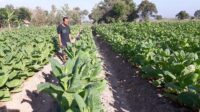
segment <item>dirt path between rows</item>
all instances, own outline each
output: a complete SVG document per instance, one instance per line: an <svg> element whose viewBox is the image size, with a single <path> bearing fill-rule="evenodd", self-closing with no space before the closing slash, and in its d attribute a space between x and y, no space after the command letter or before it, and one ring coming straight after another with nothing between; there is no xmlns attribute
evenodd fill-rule
<svg viewBox="0 0 200 112"><path fill-rule="evenodd" d="M149 83L145 80L140 77L138 69L134 67L118 55L112 51L111 47L98 37L94 37L97 46L101 56L102 56L104 63L104 70L106 74L106 79L108 82L108 86L106 90L105 90L103 94L105 99L103 103L107 112L190 112L189 110L183 107L178 106L178 105L171 102L158 93L155 87L154 87Z"/></svg>

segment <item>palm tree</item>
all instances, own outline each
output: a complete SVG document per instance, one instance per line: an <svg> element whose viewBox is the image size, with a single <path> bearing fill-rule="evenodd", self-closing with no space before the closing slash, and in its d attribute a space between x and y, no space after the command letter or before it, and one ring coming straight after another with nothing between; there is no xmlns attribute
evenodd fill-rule
<svg viewBox="0 0 200 112"><path fill-rule="evenodd" d="M6 21L8 25L8 28L11 29L11 22L15 17L14 13L15 13L14 9L13 11L7 9L6 12Z"/></svg>

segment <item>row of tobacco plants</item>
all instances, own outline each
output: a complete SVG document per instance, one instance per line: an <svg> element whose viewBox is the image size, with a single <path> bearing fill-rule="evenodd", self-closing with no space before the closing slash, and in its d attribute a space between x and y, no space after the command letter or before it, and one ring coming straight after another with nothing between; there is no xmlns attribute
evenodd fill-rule
<svg viewBox="0 0 200 112"><path fill-rule="evenodd" d="M48 83L48 82L38 85L38 91L41 92L45 92L51 95L58 102L59 106L58 111L61 112L99 112L103 111L102 108L100 97L101 92L104 88L106 81L100 76L99 75L102 69L101 65L101 61L97 56L97 50L94 41L92 37L91 30L89 27L84 27L84 30L81 32L80 39L74 43L73 44L69 43L67 47L63 49L66 53L68 58L66 63L62 64L57 60L53 58L51 59L50 60L52 68L53 75L57 78L58 82L53 84L54 83Z"/></svg>
<svg viewBox="0 0 200 112"><path fill-rule="evenodd" d="M54 30L51 26L51 28L44 27L38 28L33 27L29 28L15 29L11 31L4 31L0 32L0 101L7 101L11 99L11 93L15 93L21 91L22 85L22 84L25 80L43 67L43 65L44 65L48 63L48 57L50 57L53 53L54 47L52 41L53 30Z"/></svg>
<svg viewBox="0 0 200 112"><path fill-rule="evenodd" d="M155 86L163 88L164 92L164 95L181 104L195 109L200 109L200 22L186 22L182 23L178 22L168 23L170 22L160 23L152 23L148 22L146 23L119 23L99 25L94 28L94 31L109 44L112 46L113 50L119 53L128 59L132 63L138 65L141 69L143 73L142 77L150 79Z"/></svg>

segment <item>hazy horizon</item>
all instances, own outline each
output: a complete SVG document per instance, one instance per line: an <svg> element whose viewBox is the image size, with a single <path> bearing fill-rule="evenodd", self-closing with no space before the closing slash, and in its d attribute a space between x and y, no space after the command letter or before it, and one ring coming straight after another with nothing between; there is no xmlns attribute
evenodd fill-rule
<svg viewBox="0 0 200 112"><path fill-rule="evenodd" d="M102 0L84 0L86 1L80 0L69 0L65 1L61 0L0 0L0 7L5 7L3 6L11 4L16 7L20 7L22 6L27 7L33 9L37 6L38 6L46 10L50 10L51 9L51 5L55 5L59 10L64 4L68 4L70 8L76 7L80 7L81 9L85 9L89 11L90 12L94 6ZM174 18L175 16L179 11L184 10L188 12L191 16L193 16L195 11L200 9L199 3L200 5L200 0L193 0L189 1L183 0L148 0L156 4L158 10L158 14L162 15L165 18ZM135 5L139 5L142 0L134 0L134 2L137 4Z"/></svg>

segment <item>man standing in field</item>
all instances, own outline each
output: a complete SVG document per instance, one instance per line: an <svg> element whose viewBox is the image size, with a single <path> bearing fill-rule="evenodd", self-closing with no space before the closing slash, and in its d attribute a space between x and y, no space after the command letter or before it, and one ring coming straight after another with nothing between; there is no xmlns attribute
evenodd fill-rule
<svg viewBox="0 0 200 112"><path fill-rule="evenodd" d="M58 25L57 29L58 37L58 42L60 49L66 48L67 44L67 42L71 42L71 33L69 25L69 18L68 17L64 17L63 19L63 23L59 25ZM62 52L62 56L64 64L65 63L67 59L65 58L67 58L65 53L64 52L63 50Z"/></svg>

